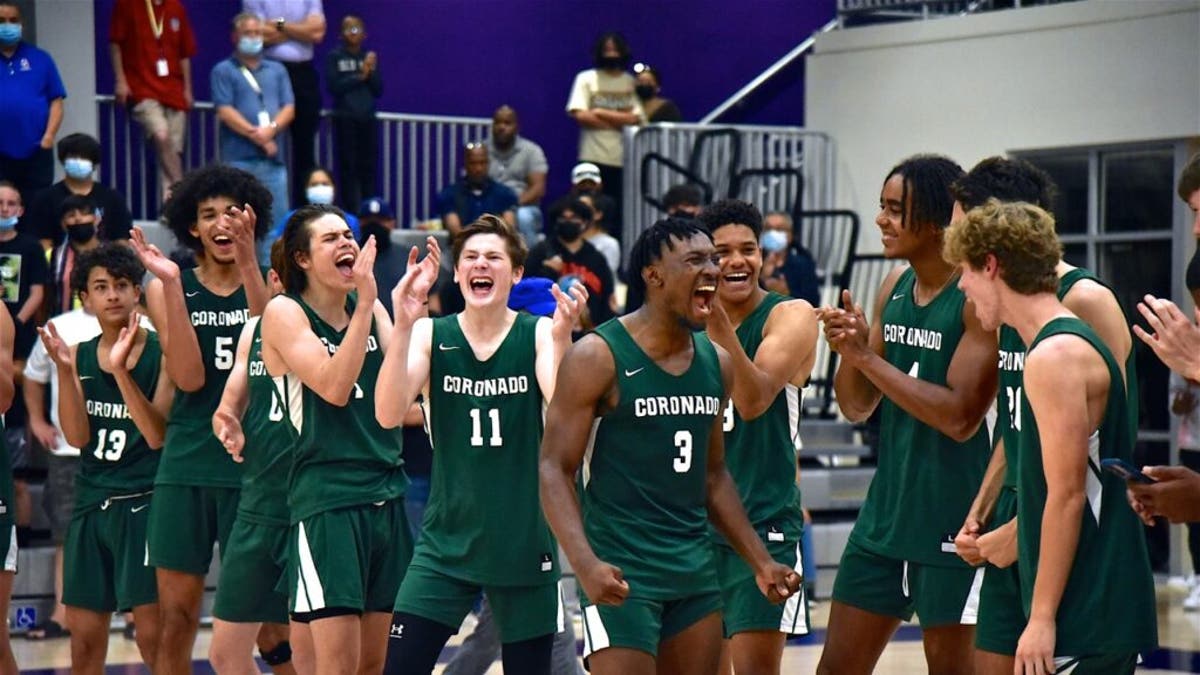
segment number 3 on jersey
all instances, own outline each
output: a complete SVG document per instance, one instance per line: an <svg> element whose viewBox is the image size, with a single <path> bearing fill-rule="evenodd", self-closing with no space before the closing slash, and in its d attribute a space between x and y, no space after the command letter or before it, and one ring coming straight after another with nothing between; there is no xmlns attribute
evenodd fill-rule
<svg viewBox="0 0 1200 675"><path fill-rule="evenodd" d="M675 473L684 473L688 472L692 463L693 449L693 437L690 431L684 430L680 430L675 433L674 440L674 444L680 453L674 458L673 465Z"/></svg>

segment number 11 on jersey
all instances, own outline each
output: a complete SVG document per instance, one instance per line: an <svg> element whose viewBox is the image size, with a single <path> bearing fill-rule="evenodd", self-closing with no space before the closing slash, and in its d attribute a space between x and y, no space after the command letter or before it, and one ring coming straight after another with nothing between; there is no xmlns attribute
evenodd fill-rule
<svg viewBox="0 0 1200 675"><path fill-rule="evenodd" d="M489 447L498 447L502 446L503 442L501 434L499 409L487 409L487 416L490 422L491 432L488 444ZM484 445L484 439L482 433L482 417L480 409L471 409L469 413L472 421L472 433L470 438L470 442L473 447L480 447Z"/></svg>

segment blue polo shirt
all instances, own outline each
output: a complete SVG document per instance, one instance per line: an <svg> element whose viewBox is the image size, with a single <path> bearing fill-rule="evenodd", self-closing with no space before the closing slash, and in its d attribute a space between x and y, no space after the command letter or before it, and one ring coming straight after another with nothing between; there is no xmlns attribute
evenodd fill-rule
<svg viewBox="0 0 1200 675"><path fill-rule="evenodd" d="M512 189L496 181L489 178L482 190L476 192L467 186L465 178L445 188L437 195L438 217L453 212L457 213L464 227L485 213L500 216L503 212L517 208L518 197Z"/></svg>
<svg viewBox="0 0 1200 675"><path fill-rule="evenodd" d="M52 57L44 51L23 41L19 44L10 59L0 53L0 103L0 152L0 156L16 159L27 159L38 150L48 122L50 103L56 99L66 98L66 91Z"/></svg>
<svg viewBox="0 0 1200 675"><path fill-rule="evenodd" d="M243 64L233 56L220 62L213 68L210 78L213 103L217 107L230 106L237 110L250 124L257 124L260 111L265 110L273 121L284 106L294 104L294 95L286 69L278 62L261 58L256 68L248 69L262 93L256 92L243 72ZM262 159L266 157L259 146L222 124L219 130L219 147L223 161ZM274 160L284 163L283 146L280 142L280 149Z"/></svg>

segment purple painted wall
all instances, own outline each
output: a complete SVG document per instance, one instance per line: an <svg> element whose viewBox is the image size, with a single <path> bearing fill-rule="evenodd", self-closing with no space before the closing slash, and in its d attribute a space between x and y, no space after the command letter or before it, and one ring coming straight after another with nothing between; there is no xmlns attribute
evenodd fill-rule
<svg viewBox="0 0 1200 675"><path fill-rule="evenodd" d="M614 28L626 34L636 61L648 62L662 73L664 94L677 102L687 120L697 120L835 15L835 0L656 0L510 0L325 0L324 9L331 28L317 54L318 63L337 39L339 21L347 12L359 14L367 24L367 48L378 51L385 88L379 108L388 111L487 117L501 103L514 105L521 117L523 134L544 146L550 163L550 198L567 189L567 177L576 157L577 128L564 109L574 73L590 66L591 45L600 32ZM240 8L240 0L184 0L196 32L199 52L194 61L196 99L208 100L208 74L214 63L230 53L229 21ZM779 75L743 106L727 115L723 122L799 125L803 124L803 65L798 63ZM98 93L111 93L113 81L106 37L113 0L95 0Z"/></svg>

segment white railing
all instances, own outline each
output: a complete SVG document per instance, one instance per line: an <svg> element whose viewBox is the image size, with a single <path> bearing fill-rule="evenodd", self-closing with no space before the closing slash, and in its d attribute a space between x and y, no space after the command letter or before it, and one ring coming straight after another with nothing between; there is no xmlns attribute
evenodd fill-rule
<svg viewBox="0 0 1200 675"><path fill-rule="evenodd" d="M380 166L379 176L382 195L394 206L400 225L407 226L435 215L433 199L441 188L457 179L461 172L462 149L465 143L483 141L489 133L490 119L480 118L378 113ZM124 195L135 219L156 220L160 208L154 154L140 128L111 96L96 96L102 147L101 174L106 183ZM217 137L219 125L212 103L198 101L189 115L187 140L184 155L185 170L220 161ZM331 124L324 110L317 136L317 155L319 164L332 170L335 164Z"/></svg>

